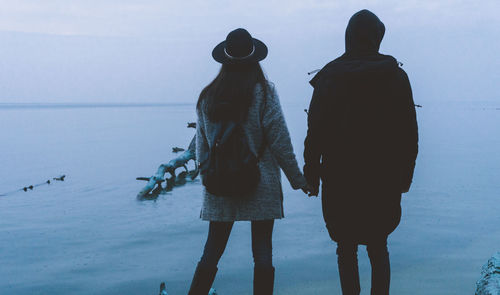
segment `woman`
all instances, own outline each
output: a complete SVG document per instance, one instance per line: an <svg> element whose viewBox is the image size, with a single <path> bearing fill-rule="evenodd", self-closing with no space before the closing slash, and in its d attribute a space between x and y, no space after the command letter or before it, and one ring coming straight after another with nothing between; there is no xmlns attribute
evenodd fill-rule
<svg viewBox="0 0 500 295"><path fill-rule="evenodd" d="M252 247L254 262L254 294L264 295L273 293L274 277L274 268L272 262L272 235L274 219L284 218L282 203L283 199L280 176L281 167L294 189L308 190L307 183L298 166L276 91L273 85L267 81L259 64L267 55L267 48L265 44L254 38L244 29L236 29L228 34L226 40L215 47L212 53L213 58L222 65L219 74L200 94L197 106L197 157L202 165L214 144L217 131L218 122L241 121L250 149L255 155L260 154L258 165L260 172L260 180L253 191L243 198L236 196L226 196L214 195L205 190L201 218L210 222L208 235L203 254L196 269L189 293L190 295L207 294L216 275L218 262L223 253L234 222L244 220L251 221Z"/></svg>

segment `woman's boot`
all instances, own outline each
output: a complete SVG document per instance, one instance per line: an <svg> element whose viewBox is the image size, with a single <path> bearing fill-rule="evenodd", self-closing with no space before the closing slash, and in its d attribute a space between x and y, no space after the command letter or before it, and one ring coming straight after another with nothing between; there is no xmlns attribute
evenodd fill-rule
<svg viewBox="0 0 500 295"><path fill-rule="evenodd" d="M271 266L256 266L254 268L253 295L273 295L275 268Z"/></svg>
<svg viewBox="0 0 500 295"><path fill-rule="evenodd" d="M205 266L199 263L196 268L188 295L207 295L212 285L216 275L217 271L217 267L213 267Z"/></svg>

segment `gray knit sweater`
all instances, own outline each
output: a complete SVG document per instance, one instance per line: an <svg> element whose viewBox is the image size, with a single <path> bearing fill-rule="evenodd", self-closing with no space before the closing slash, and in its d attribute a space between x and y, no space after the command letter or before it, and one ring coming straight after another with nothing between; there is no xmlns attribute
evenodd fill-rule
<svg viewBox="0 0 500 295"><path fill-rule="evenodd" d="M293 189L305 188L306 182L299 168L293 150L288 129L283 114L277 93L273 84L269 82L269 88L267 100L264 105L264 96L261 85L256 86L254 101L250 107L246 122L243 125L251 150L256 153L262 143L264 133L266 137L266 148L259 163L261 178L257 188L253 194L243 199L238 198L214 196L203 189L203 203L201 214L202 220L217 221L263 220L283 218L283 196L281 184L281 175L280 168L283 170ZM210 146L215 135L214 124L210 122L202 111L198 110L197 133L196 137L197 159L205 158L203 155L209 152Z"/></svg>

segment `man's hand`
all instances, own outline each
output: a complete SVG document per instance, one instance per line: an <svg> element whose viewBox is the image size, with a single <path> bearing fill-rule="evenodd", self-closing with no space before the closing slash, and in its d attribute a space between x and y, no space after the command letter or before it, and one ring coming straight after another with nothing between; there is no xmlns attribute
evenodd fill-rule
<svg viewBox="0 0 500 295"><path fill-rule="evenodd" d="M318 197L319 193L319 188L311 188L309 191L309 192L308 196L311 197L313 196Z"/></svg>
<svg viewBox="0 0 500 295"><path fill-rule="evenodd" d="M313 189L308 183L305 187L301 188L304 193L307 194L310 198L311 196L315 196L317 197L319 193L318 189Z"/></svg>

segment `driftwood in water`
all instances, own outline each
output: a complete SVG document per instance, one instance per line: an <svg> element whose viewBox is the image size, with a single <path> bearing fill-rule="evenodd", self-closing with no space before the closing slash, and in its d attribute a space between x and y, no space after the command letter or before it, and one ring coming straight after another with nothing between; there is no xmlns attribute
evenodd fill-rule
<svg viewBox="0 0 500 295"><path fill-rule="evenodd" d="M143 180L148 181L147 185L138 193L137 198L155 198L160 192L172 190L174 186L184 185L188 180L192 181L198 176L198 167L196 164L196 144L194 136L187 150L183 152L180 156L173 159L166 164L161 164L158 168L156 174L150 177L138 177L137 180ZM192 159L195 163L195 168L191 171L188 170L187 165ZM184 168L184 171L176 175L176 168ZM162 185L163 182L167 182L164 188ZM165 174L169 174L170 177L165 178Z"/></svg>
<svg viewBox="0 0 500 295"><path fill-rule="evenodd" d="M173 147L172 150L173 153L177 153L182 151L186 151L185 150L184 148L177 147Z"/></svg>

